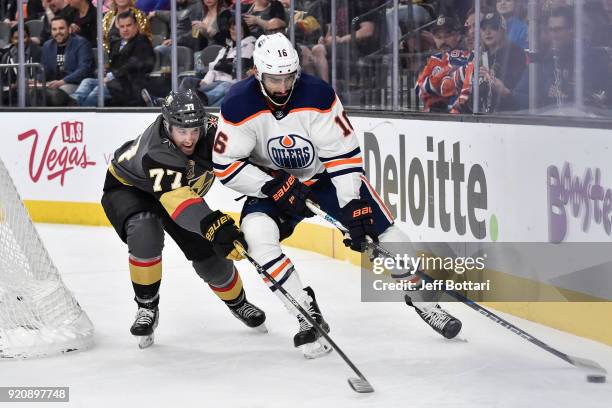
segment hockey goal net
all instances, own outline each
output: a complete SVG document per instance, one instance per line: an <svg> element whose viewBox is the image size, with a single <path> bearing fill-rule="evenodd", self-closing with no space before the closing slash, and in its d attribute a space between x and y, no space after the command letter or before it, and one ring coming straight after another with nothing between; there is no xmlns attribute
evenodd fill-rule
<svg viewBox="0 0 612 408"><path fill-rule="evenodd" d="M63 283L32 222L4 165L0 159L0 358L18 358L37 357L89 348L93 343L93 325L72 294Z"/></svg>

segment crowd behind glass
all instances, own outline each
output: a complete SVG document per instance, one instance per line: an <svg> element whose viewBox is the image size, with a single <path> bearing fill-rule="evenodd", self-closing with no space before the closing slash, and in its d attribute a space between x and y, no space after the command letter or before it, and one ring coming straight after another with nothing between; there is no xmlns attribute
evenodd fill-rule
<svg viewBox="0 0 612 408"><path fill-rule="evenodd" d="M238 4L233 0L104 0L45 0L0 0L0 64L1 106L154 106L157 99L173 89L193 88L209 106L219 107L231 84L253 74L252 52L258 35L282 32L291 39L300 55L302 71L330 82L347 106L365 109L422 112L577 116L582 117L612 117L612 0L243 0Z"/></svg>

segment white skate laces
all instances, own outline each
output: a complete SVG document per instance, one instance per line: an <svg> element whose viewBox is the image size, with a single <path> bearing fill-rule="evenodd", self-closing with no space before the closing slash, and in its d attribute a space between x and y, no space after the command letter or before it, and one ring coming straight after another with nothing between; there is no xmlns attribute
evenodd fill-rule
<svg viewBox="0 0 612 408"><path fill-rule="evenodd" d="M433 307L423 312L422 317L433 327L435 327L441 330L443 329L445 325L450 319L449 315L442 309L437 307Z"/></svg>
<svg viewBox="0 0 612 408"><path fill-rule="evenodd" d="M139 325L150 325L154 322L155 314L154 310L146 308L140 307L137 312L135 319L135 323Z"/></svg>
<svg viewBox="0 0 612 408"><path fill-rule="evenodd" d="M252 317L258 313L259 312L254 306L247 302L244 302L239 308L235 309L235 312L242 316L243 318L248 319Z"/></svg>

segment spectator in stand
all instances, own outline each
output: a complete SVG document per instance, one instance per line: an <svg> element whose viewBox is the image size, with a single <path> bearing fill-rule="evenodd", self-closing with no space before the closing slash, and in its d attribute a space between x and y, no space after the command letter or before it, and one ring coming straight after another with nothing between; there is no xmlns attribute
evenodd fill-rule
<svg viewBox="0 0 612 408"><path fill-rule="evenodd" d="M16 23L17 4L17 0L2 0L0 3L0 22L4 22L9 23L12 28Z"/></svg>
<svg viewBox="0 0 612 408"><path fill-rule="evenodd" d="M322 26L320 21L323 15L322 4L322 0L295 0L294 5L294 14L295 36L297 42L311 47L316 44L318 39L322 34ZM284 7L289 18L290 4L291 0L280 0Z"/></svg>
<svg viewBox="0 0 612 408"><path fill-rule="evenodd" d="M51 30L52 38L43 45L41 62L45 69L47 84L47 104L51 106L64 106L70 102L68 96L75 92L81 81L93 74L93 55L91 46L87 40L75 34L70 34L68 23L64 17L58 16L51 21Z"/></svg>
<svg viewBox="0 0 612 408"><path fill-rule="evenodd" d="M4 68L0 69L1 83L5 86L11 87L11 99L9 102L9 92L2 92L2 98L3 104L15 104L17 97L16 87L18 71L17 67L12 68ZM16 25L11 28L9 45L1 50L0 64L18 64L18 28ZM39 63L41 60L41 50L40 46L31 42L29 29L26 25L24 28L24 51L26 63ZM36 79L37 72L35 69L26 67L26 80L30 83Z"/></svg>
<svg viewBox="0 0 612 408"><path fill-rule="evenodd" d="M196 42L192 33L192 21L201 20L203 9L201 0L176 0L177 4L177 22L176 26L177 30L176 36L177 40L177 45L188 47L195 51L196 47ZM165 11L159 10L150 12L148 16L150 18L156 17L160 19L169 26L171 21L170 11ZM154 48L162 56L170 55L172 40L168 37L158 46Z"/></svg>
<svg viewBox="0 0 612 408"><path fill-rule="evenodd" d="M527 107L514 91L522 77L527 74L526 56L524 51L507 38L505 20L498 12L492 12L485 15L481 21L481 39L483 46L482 54L478 77L480 86L479 91L479 111L483 113L494 113L515 111ZM465 78L456 108L459 112L468 113L472 111L472 81L474 77L474 64L472 61L466 69Z"/></svg>
<svg viewBox="0 0 612 408"><path fill-rule="evenodd" d="M437 51L451 51L460 48L461 40L462 40L461 29L456 19L452 17L442 15L437 18L436 23L432 26L431 31L434 37Z"/></svg>
<svg viewBox="0 0 612 408"><path fill-rule="evenodd" d="M249 28L251 34L256 38L257 38L264 33L270 23L277 19L283 21L287 25L288 18L283 5L277 0L256 0L250 5L242 5L242 9L243 17Z"/></svg>
<svg viewBox="0 0 612 408"><path fill-rule="evenodd" d="M454 19L442 16L437 19L432 30L434 34L435 47L441 51L429 57L425 66L420 72L416 82L415 91L423 105L422 111L429 112L450 113L453 109L464 83L466 70L473 58L473 52L475 32L475 9L468 10L464 26L466 34L464 38L462 51L460 31Z"/></svg>
<svg viewBox="0 0 612 408"><path fill-rule="evenodd" d="M370 54L380 47L379 28L377 27L375 14L365 14L369 11L383 4L384 0L374 0L370 1L360 0L354 0L345 4L336 1L336 39L338 59L340 63L355 63L353 59ZM327 23L325 30L325 34L312 49L314 64L319 77L329 83L329 68L330 64L328 60L331 56L332 37L331 32L331 24ZM356 47L358 55L353 56L349 54L352 39L351 32L351 23L353 19L362 15L367 15L360 19L355 34ZM331 22L331 3L326 3L323 9L323 21Z"/></svg>
<svg viewBox="0 0 612 408"><path fill-rule="evenodd" d="M140 96L146 80L146 75L152 71L155 61L154 52L150 41L146 35L139 33L139 28L135 14L129 10L118 14L116 18L120 37L111 41L109 59L110 67L104 78L103 91L105 101L109 101L112 106L141 106L145 103ZM97 79L89 78L84 80L72 96L80 106L97 106L99 88Z"/></svg>
<svg viewBox="0 0 612 408"><path fill-rule="evenodd" d="M476 28L476 13L474 7L468 11L464 26L464 30L463 41L464 45L463 47L465 50L472 51L474 50L474 42L476 35L475 26ZM482 13L479 13L481 18L482 18Z"/></svg>
<svg viewBox="0 0 612 408"><path fill-rule="evenodd" d="M113 0L106 0L102 1L103 6L102 7L103 14L105 14L112 9L111 8L111 7ZM98 5L98 1L96 0L92 0L92 3L97 9Z"/></svg>
<svg viewBox="0 0 612 408"><path fill-rule="evenodd" d="M438 16L442 15L452 17L458 21L465 21L468 12L474 5L474 0L437 0L435 1L429 1L429 3L437 3L436 8ZM481 2L484 7L487 7L487 3L492 0L482 0Z"/></svg>
<svg viewBox="0 0 612 408"><path fill-rule="evenodd" d="M97 9L92 5L91 0L68 0L69 5L76 10L74 21L69 27L70 33L78 35L88 40L93 48L97 46Z"/></svg>
<svg viewBox="0 0 612 408"><path fill-rule="evenodd" d="M201 80L198 78L185 78L180 85L181 90L192 89L198 93L207 106L219 107L221 104L225 95L229 89L236 81L237 76L235 59L237 51L236 40L236 23L234 14L227 10L219 15L221 34L226 38L224 48L221 49L214 61L209 64L209 69L206 74ZM256 38L250 34L247 24L242 20L242 29L243 37L241 41L241 54L243 79L253 66L252 56L254 49Z"/></svg>
<svg viewBox="0 0 612 408"><path fill-rule="evenodd" d="M583 22L582 24L584 28L583 32L584 40L589 46L598 47L608 47L612 46L612 25L604 5L600 0L595 0L584 3Z"/></svg>
<svg viewBox="0 0 612 408"><path fill-rule="evenodd" d="M219 32L218 21L218 17L221 12L229 7L229 1L225 0L202 0L203 16L202 20L195 20L191 22L193 33L197 33L197 38L199 39L197 49L203 49L208 45L216 43L221 44L225 41L223 37Z"/></svg>
<svg viewBox="0 0 612 408"><path fill-rule="evenodd" d="M140 10L147 15L152 11L165 10L170 10L170 0L136 0L135 7Z"/></svg>
<svg viewBox="0 0 612 408"><path fill-rule="evenodd" d="M496 6L497 12L505 19L507 28L506 31L506 36L509 41L515 44L523 50L528 49L528 27L526 23L520 19L521 11L521 0L496 0Z"/></svg>
<svg viewBox="0 0 612 408"><path fill-rule="evenodd" d="M27 0L26 13L27 14L26 21L35 20L42 20L45 13L45 7L42 0Z"/></svg>
<svg viewBox="0 0 612 408"><path fill-rule="evenodd" d="M538 106L544 108L544 113L551 114L582 114L586 112L572 112L575 108L575 62L574 9L570 6L551 9L547 22L550 35L551 45L547 52L542 56L542 60L536 65L538 70L538 81L536 85L538 97ZM611 116L612 99L611 73L608 56L603 49L592 47L587 43L583 48L584 64L582 64L583 90L583 102L590 115ZM524 99L526 106L529 93L529 81L526 75L521 81L515 92Z"/></svg>
<svg viewBox="0 0 612 408"><path fill-rule="evenodd" d="M110 51L110 43L121 38L116 22L116 16L130 10L135 17L138 25L139 33L146 35L151 41L152 35L148 20L145 14L134 6L134 0L111 0L110 10L104 15L103 20L104 49L108 52Z"/></svg>
<svg viewBox="0 0 612 408"><path fill-rule="evenodd" d="M43 44L51 38L51 24L50 24L54 17L62 17L67 21L69 26L74 22L77 13L75 9L71 7L63 0L49 0L45 7L45 14L43 18L43 29L39 38L32 37L32 41ZM42 5L45 5L44 1Z"/></svg>
<svg viewBox="0 0 612 408"><path fill-rule="evenodd" d="M422 111L427 112L449 113L453 107L462 88L465 77L466 68L473 58L473 52L456 49L449 52L444 51L434 54L428 58L426 65L420 72L416 82L415 91L419 99L423 104Z"/></svg>

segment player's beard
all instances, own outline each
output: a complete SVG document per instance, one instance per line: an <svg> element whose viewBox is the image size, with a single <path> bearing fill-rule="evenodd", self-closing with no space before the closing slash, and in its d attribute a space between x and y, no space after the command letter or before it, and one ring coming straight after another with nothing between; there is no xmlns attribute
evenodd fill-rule
<svg viewBox="0 0 612 408"><path fill-rule="evenodd" d="M271 99L277 104L279 105L283 105L287 103L292 90L288 90L287 92L283 94L275 93L271 95Z"/></svg>

